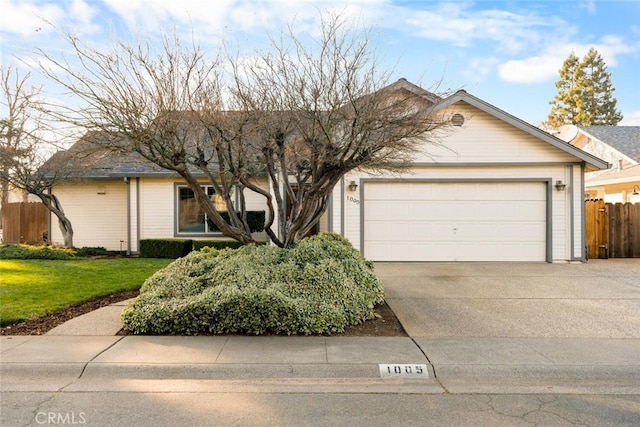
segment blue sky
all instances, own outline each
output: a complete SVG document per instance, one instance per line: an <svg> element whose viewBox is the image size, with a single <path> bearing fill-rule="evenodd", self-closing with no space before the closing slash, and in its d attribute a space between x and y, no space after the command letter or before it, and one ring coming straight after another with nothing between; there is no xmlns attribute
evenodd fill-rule
<svg viewBox="0 0 640 427"><path fill-rule="evenodd" d="M563 61L572 51L581 58L590 47L595 47L603 57L611 73L619 108L625 117L619 125L640 125L640 0L617 1L434 1L372 0L315 1L297 0L126 0L0 0L0 28L2 64L24 67L18 58L29 62L29 52L38 47L55 56L68 48L45 20L64 30L73 32L84 41L102 45L115 37L128 38L133 32L153 36L164 30L193 33L204 46L216 47L223 40L245 47L258 45L267 32L277 32L295 19L299 26L312 32L317 26L319 12L329 9L357 19L373 30L372 37L388 69L393 69L392 82L403 77L428 89L440 80L440 89L462 89L532 124L545 120L550 109L549 102L557 92L554 85Z"/></svg>

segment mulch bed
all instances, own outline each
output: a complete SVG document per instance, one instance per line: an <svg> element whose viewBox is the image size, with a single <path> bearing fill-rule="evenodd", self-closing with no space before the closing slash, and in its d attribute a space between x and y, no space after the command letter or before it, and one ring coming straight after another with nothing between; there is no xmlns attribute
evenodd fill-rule
<svg viewBox="0 0 640 427"><path fill-rule="evenodd" d="M12 325L0 328L0 335L42 335L59 325L73 318L105 306L138 296L138 291L127 291L99 298L74 306ZM349 328L343 333L331 335L333 336L393 337L397 336L406 337L407 335L402 326L393 312L385 302L375 308L376 318Z"/></svg>

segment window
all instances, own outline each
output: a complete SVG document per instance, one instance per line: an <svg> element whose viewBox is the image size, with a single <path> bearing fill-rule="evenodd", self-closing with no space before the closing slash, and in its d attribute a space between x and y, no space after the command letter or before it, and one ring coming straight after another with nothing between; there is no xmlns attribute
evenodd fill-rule
<svg viewBox="0 0 640 427"><path fill-rule="evenodd" d="M208 219L206 214L196 201L195 196L192 190L186 186L177 186L177 223L178 233L193 234L221 234ZM220 212L226 211L226 206L222 197L215 193L213 186L201 186L212 201L216 209Z"/></svg>

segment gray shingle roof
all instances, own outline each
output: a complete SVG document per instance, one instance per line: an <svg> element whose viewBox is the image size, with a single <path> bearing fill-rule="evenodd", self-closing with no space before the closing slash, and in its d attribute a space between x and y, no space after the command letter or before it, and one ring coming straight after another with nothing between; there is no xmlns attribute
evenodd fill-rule
<svg viewBox="0 0 640 427"><path fill-rule="evenodd" d="M614 148L620 152L640 163L640 126L579 126L580 129Z"/></svg>
<svg viewBox="0 0 640 427"><path fill-rule="evenodd" d="M65 170L68 176L76 179L89 178L97 179L116 178L126 176L158 176L171 175L171 173L144 159L137 153L122 154L106 150L100 143L100 132L88 132L67 150L57 152L46 161L42 168L46 170Z"/></svg>

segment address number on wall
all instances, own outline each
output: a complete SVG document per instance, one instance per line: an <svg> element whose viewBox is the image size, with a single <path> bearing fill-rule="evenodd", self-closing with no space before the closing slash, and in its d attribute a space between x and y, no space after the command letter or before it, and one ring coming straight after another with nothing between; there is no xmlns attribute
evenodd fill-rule
<svg viewBox="0 0 640 427"><path fill-rule="evenodd" d="M384 378L386 377L399 378L429 378L427 364L379 364L380 377Z"/></svg>

